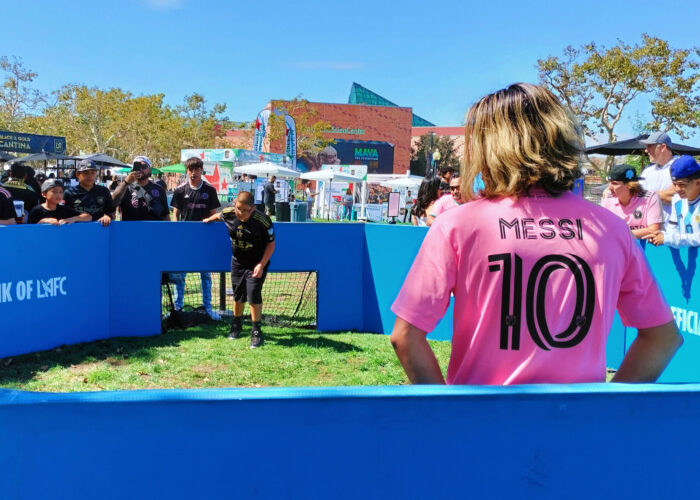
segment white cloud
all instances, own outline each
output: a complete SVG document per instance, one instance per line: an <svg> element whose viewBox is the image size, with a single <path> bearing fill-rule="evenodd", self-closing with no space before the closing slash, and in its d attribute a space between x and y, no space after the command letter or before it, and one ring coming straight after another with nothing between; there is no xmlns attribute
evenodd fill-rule
<svg viewBox="0 0 700 500"><path fill-rule="evenodd" d="M350 70L362 68L366 65L360 62L343 61L329 62L298 61L290 63L291 67L299 69L324 70Z"/></svg>

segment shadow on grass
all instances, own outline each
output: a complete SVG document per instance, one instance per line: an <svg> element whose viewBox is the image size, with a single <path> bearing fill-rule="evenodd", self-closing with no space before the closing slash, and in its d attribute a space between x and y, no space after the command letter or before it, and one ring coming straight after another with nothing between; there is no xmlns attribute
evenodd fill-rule
<svg viewBox="0 0 700 500"><path fill-rule="evenodd" d="M0 387L10 384L21 384L31 380L39 373L55 367L67 368L78 365L105 361L112 366L117 366L127 363L130 358L142 361L156 360L158 348L177 347L184 341L197 338L214 340L221 339L230 342L226 339L229 329L229 322L222 322L202 324L185 330L169 330L168 333L145 337L118 337L59 347L54 349L0 359ZM319 333L311 334L308 330L293 327L264 330L266 344L293 348L305 346L315 348L328 348L340 353L355 351L362 353L363 349L349 343L332 339L333 333ZM249 337L251 325L244 323L244 337Z"/></svg>
<svg viewBox="0 0 700 500"><path fill-rule="evenodd" d="M266 342L285 347L299 347L303 346L315 348L329 348L339 353L353 352L363 352L363 349L350 343L335 340L329 337L335 334L329 333L310 335L305 332L297 332L290 334L273 334L269 335L265 333Z"/></svg>
<svg viewBox="0 0 700 500"><path fill-rule="evenodd" d="M37 373L46 371L54 367L61 367L65 368L86 363L105 361L114 366L122 364L128 359L137 359L144 360L155 359L154 349L164 347L177 347L182 341L194 338L213 339L225 337L228 332L228 322L212 322L181 330L170 330L165 334L143 337L117 337L58 347L54 349L0 359L0 387L9 383L22 383L31 380Z"/></svg>

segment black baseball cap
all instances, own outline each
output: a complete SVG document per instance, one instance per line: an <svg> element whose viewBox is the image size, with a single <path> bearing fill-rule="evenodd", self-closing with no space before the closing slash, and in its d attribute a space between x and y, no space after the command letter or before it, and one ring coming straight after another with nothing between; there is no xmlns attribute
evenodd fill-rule
<svg viewBox="0 0 700 500"><path fill-rule="evenodd" d="M638 176L635 170L632 166L625 164L620 164L612 167L607 177L608 181L615 181L630 182L642 180L645 178Z"/></svg>

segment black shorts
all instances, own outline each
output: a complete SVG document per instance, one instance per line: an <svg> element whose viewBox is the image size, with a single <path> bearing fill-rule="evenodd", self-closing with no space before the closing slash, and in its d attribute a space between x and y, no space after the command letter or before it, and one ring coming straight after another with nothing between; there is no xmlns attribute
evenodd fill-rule
<svg viewBox="0 0 700 500"><path fill-rule="evenodd" d="M240 266L236 261L232 261L231 266L231 274L234 297L234 302L244 303L247 301L251 304L262 304L262 290L269 265L265 267L260 278L252 278L253 270Z"/></svg>

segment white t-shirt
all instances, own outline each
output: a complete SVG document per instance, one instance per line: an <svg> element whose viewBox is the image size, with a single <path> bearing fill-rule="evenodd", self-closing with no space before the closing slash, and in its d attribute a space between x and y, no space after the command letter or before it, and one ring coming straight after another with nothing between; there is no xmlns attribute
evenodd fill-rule
<svg viewBox="0 0 700 500"><path fill-rule="evenodd" d="M672 181L670 171L671 164L679 157L675 156L668 162L660 167L658 164L653 163L647 166L643 171L641 175L644 179L639 182L646 191L657 192L670 188L672 185ZM662 203L662 207L665 215L665 219L667 222L671 214L671 205Z"/></svg>

